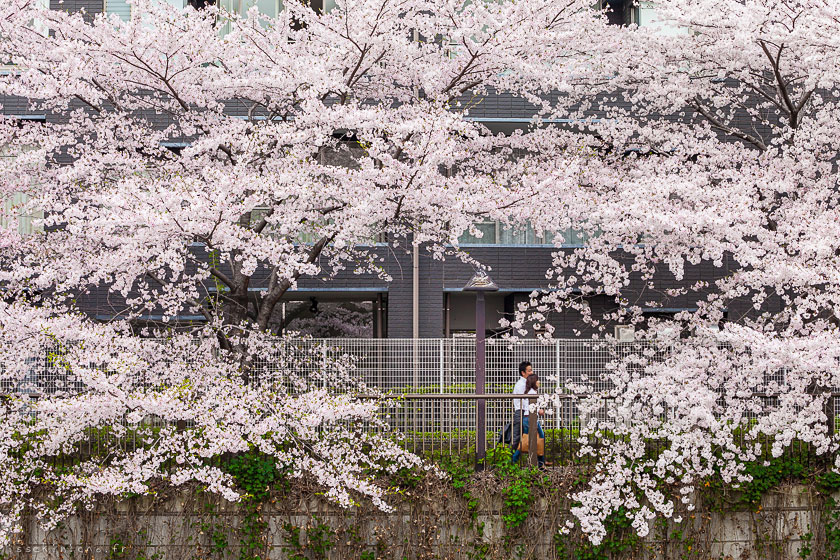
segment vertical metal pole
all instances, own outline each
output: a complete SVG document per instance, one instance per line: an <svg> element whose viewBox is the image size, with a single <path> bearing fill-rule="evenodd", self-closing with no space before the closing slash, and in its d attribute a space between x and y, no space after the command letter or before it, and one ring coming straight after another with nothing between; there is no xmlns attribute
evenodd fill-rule
<svg viewBox="0 0 840 560"><path fill-rule="evenodd" d="M377 339L376 343L376 386L378 390L383 391L385 390L383 383L383 364L384 358L383 347L383 343L381 339Z"/></svg>
<svg viewBox="0 0 840 560"><path fill-rule="evenodd" d="M413 248L412 265L412 337L415 339L419 338L419 292L420 288L419 283L419 246L415 244Z"/></svg>
<svg viewBox="0 0 840 560"><path fill-rule="evenodd" d="M442 338L439 342L439 379L440 393L445 393L444 382L444 341Z"/></svg>
<svg viewBox="0 0 840 560"><path fill-rule="evenodd" d="M439 389L441 394L445 393L444 382L444 340L440 338L439 343ZM439 415L440 413L439 429L442 434L446 433L447 409L448 407L446 399L440 399L439 404ZM441 452L443 449L443 442L441 437Z"/></svg>
<svg viewBox="0 0 840 560"><path fill-rule="evenodd" d="M559 389L563 383L563 379L561 375L561 363L560 340L556 340L555 343L556 380L556 388ZM555 424L556 434L561 434L560 429L562 428L561 405L561 401L555 398ZM556 396L560 391L555 391Z"/></svg>
<svg viewBox="0 0 840 560"><path fill-rule="evenodd" d="M475 391L478 396L486 393L485 386L485 303L483 291L476 291L476 370ZM476 443L476 470L482 470L486 455L486 399L476 399L477 432Z"/></svg>
<svg viewBox="0 0 840 560"><path fill-rule="evenodd" d="M322 371L326 372L327 368L328 358L328 349L326 345L327 344L323 344L322 349ZM324 381L323 382L324 377L322 377L322 381L320 383L316 383L316 387L322 388Z"/></svg>
<svg viewBox="0 0 840 560"><path fill-rule="evenodd" d="M419 382L419 340L419 246L415 243L413 249L412 296L412 391L417 393ZM418 401L411 401L411 406L413 413L413 426L415 440L418 436L417 429L417 421L418 407L422 404Z"/></svg>
<svg viewBox="0 0 840 560"><path fill-rule="evenodd" d="M383 338L383 300L382 295L380 292L377 296L375 304L376 326L375 338Z"/></svg>
<svg viewBox="0 0 840 560"><path fill-rule="evenodd" d="M419 358L418 339L416 336L412 338L412 365L411 392L418 392L418 362ZM419 436L417 431L418 409L420 405L420 401L414 400L407 400L405 404L411 411L412 434L412 438L414 442L414 447L413 451L416 451L416 441Z"/></svg>

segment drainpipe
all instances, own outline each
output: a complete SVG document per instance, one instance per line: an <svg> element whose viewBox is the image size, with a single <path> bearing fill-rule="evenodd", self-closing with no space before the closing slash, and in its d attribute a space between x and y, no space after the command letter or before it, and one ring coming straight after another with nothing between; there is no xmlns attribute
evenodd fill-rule
<svg viewBox="0 0 840 560"><path fill-rule="evenodd" d="M413 315L412 313L413 326L412 337L415 339L419 338L419 247L415 244L413 248L413 256L412 287L413 291L412 296L412 303Z"/></svg>

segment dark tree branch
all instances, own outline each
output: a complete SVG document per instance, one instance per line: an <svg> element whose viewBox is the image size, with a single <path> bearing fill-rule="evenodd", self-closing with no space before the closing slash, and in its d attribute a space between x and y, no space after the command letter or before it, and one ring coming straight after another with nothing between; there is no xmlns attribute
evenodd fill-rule
<svg viewBox="0 0 840 560"><path fill-rule="evenodd" d="M292 284L300 276L300 272L296 272L290 277L276 282L273 290L267 292L263 299L258 311L257 318L257 325L261 331L267 331L269 322L275 306ZM316 262L325 247L335 238L335 234L320 238L310 249L305 262L309 264Z"/></svg>
<svg viewBox="0 0 840 560"><path fill-rule="evenodd" d="M766 144L760 139L733 127L728 126L718 119L707 110L703 106L699 99L695 98L693 105L696 111L709 121L714 128L745 141L753 145L763 152L767 150Z"/></svg>

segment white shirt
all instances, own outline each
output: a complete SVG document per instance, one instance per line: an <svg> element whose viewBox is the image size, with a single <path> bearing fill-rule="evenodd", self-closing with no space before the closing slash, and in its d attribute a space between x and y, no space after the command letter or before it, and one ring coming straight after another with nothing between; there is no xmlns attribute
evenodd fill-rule
<svg viewBox="0 0 840 560"><path fill-rule="evenodd" d="M513 399L514 412L522 410L524 416L529 415L528 399ZM516 383L513 390L513 394L525 394L527 379L520 376L520 379Z"/></svg>

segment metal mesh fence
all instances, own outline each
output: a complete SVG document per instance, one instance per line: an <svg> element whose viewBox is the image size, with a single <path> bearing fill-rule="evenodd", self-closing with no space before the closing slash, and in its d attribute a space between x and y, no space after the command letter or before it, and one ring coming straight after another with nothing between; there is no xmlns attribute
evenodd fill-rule
<svg viewBox="0 0 840 560"><path fill-rule="evenodd" d="M382 415L393 432L404 435L404 444L413 451L446 453L475 452L477 443L477 416L475 394L475 340L467 338L444 339L309 339L285 341L298 353L317 358L307 360L296 373L304 377L314 375L332 359L350 358L355 363L355 376L366 388L392 394L397 400L383 406ZM664 357L666 350L650 342L622 343L580 340L555 340L548 343L537 340L523 340L513 343L489 338L486 342L486 394L509 395L519 377L518 368L520 361L529 361L541 379L540 393L553 393L571 383L586 386L591 393L610 389L608 363L634 352L655 360ZM577 444L577 427L581 420L575 399L563 398L540 421L556 451L571 457ZM511 398L486 398L486 440L488 447L494 447L499 433L512 418ZM606 399L596 413L601 419L610 415L610 401ZM434 395L464 395L463 398L441 398ZM397 398L407 394L413 397L405 399Z"/></svg>
<svg viewBox="0 0 840 560"><path fill-rule="evenodd" d="M362 393L381 391L395 398L382 404L381 415L392 433L404 436L403 444L414 451L440 453L475 453L478 439L475 388L475 340L467 338L438 339L288 339L278 343L277 358L260 361L256 369L263 373L288 371L291 375L288 390L295 391L292 376L310 380L309 385L343 393L351 385L332 382L328 370L349 359L354 364L353 377ZM569 384L583 385L591 394L611 389L609 364L618 358L639 357L628 361L630 368L642 368L645 361L659 361L667 357L668 347L654 342L609 342L601 340L555 340L548 343L537 340L521 340L515 343L489 338L486 342L486 394L499 396L486 399L486 439L488 447L494 447L499 433L512 418L512 402L508 397L519 377L518 366L521 361L530 361L541 380L540 393L563 393ZM589 419L582 416L574 398L561 398L553 409L539 421L546 432L546 443L557 454L571 459L577 456L579 425ZM76 389L74 379L49 356L32 360L32 368L18 388L18 392L33 397ZM594 414L603 419L611 417L612 400L605 398ZM772 396L765 399L764 405L772 407L778 399ZM784 376L781 371L775 381L782 384ZM0 387L4 391L15 390L10 387Z"/></svg>
<svg viewBox="0 0 840 560"><path fill-rule="evenodd" d="M317 355L319 349L325 360L348 356L354 361L357 378L367 386L385 391L413 393L460 393L473 391L475 386L475 342L470 339L302 339L283 342L302 350L302 354ZM489 393L511 391L518 377L518 364L524 360L530 361L543 383L543 391L568 382L586 383L595 391L609 389L606 365L617 356L648 351L663 355L663 351L651 342L611 343L600 341L556 340L546 343L536 340L522 340L514 344L489 338L486 342L486 386ZM310 361L306 367L315 371L323 366L317 359ZM305 375L311 372L302 369L298 374Z"/></svg>

